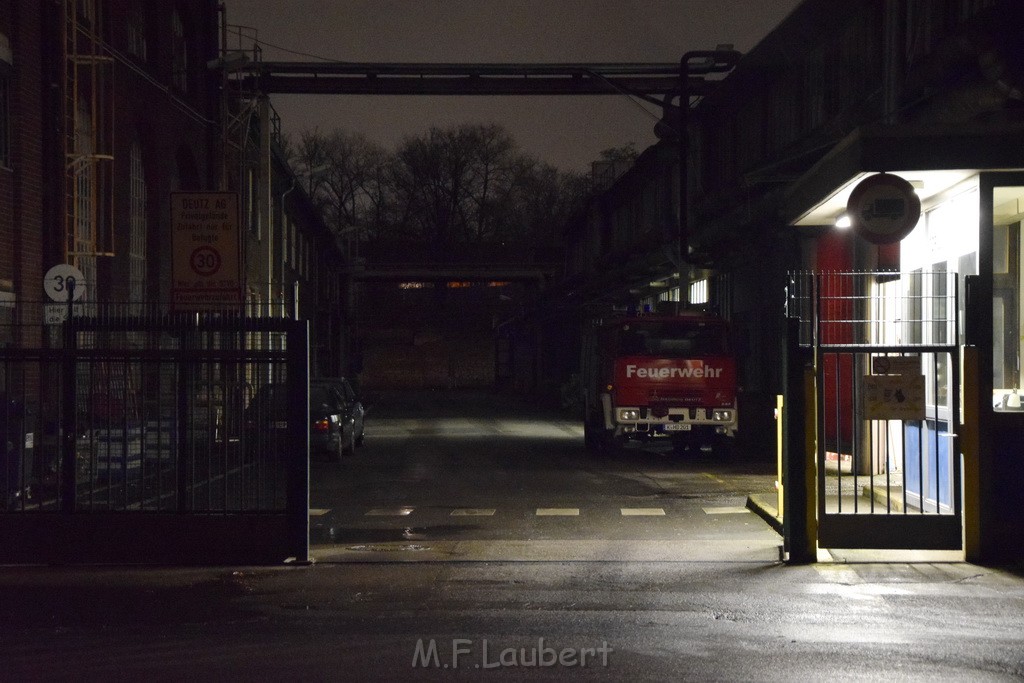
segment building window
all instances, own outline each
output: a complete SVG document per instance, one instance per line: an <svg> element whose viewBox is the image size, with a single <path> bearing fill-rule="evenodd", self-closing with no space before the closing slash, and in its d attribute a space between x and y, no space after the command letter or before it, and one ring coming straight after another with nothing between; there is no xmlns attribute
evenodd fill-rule
<svg viewBox="0 0 1024 683"><path fill-rule="evenodd" d="M79 0L77 7L77 11L80 18L85 21L90 25L94 25L96 21L97 11L95 0Z"/></svg>
<svg viewBox="0 0 1024 683"><path fill-rule="evenodd" d="M298 242L299 236L298 226L290 221L288 223L289 230L288 239L288 261L292 266L293 268L296 267L295 247L295 243Z"/></svg>
<svg viewBox="0 0 1024 683"><path fill-rule="evenodd" d="M144 63L147 58L147 46L146 35L145 14L142 3L135 3L130 10L127 23L128 39L128 52Z"/></svg>
<svg viewBox="0 0 1024 683"><path fill-rule="evenodd" d="M707 278L702 280L691 282L689 288L689 303L694 304L705 304L709 302L708 282Z"/></svg>
<svg viewBox="0 0 1024 683"><path fill-rule="evenodd" d="M0 73L0 166L5 167L10 167L11 163L10 154L10 128L9 95L10 90L9 83L9 78L5 73Z"/></svg>
<svg viewBox="0 0 1024 683"><path fill-rule="evenodd" d="M130 283L129 294L131 302L144 302L146 297L146 240L147 189L144 176L141 146L136 140L130 147L129 225L129 245L128 254Z"/></svg>
<svg viewBox="0 0 1024 683"><path fill-rule="evenodd" d="M81 271L86 281L85 296L91 299L96 290L97 278L95 237L96 209L93 193L95 188L94 135L92 128L92 119L87 102L79 102L76 120L75 143L75 151L78 162L75 167L74 226L74 256L73 261Z"/></svg>
<svg viewBox="0 0 1024 683"><path fill-rule="evenodd" d="M805 63L805 76L804 81L806 94L805 113L807 120L807 127L809 131L813 131L824 123L825 117L826 87L825 89L826 76L824 47L819 45L811 50Z"/></svg>
<svg viewBox="0 0 1024 683"><path fill-rule="evenodd" d="M188 92L188 60L187 55L188 49L185 27L179 12L175 10L172 14L172 84L182 92Z"/></svg>

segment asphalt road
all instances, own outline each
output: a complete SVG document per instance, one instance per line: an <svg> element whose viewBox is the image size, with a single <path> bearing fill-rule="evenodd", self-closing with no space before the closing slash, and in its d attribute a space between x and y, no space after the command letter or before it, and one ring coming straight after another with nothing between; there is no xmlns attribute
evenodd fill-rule
<svg viewBox="0 0 1024 683"><path fill-rule="evenodd" d="M745 507L748 494L774 492L773 452L747 453L724 459L710 452L678 457L668 447L630 448L610 456L595 458L584 450L581 426L575 421L488 393L420 393L382 395L373 402L365 444L354 457L339 463L313 462L311 492L314 557L348 560L380 549L400 558L402 547L414 547L417 553L476 559L602 559L602 553L633 557L640 551L662 559L730 558L747 549L762 559L777 560L780 537Z"/></svg>
<svg viewBox="0 0 1024 683"><path fill-rule="evenodd" d="M584 455L576 425L489 399L437 395L405 401L383 396L370 415L365 448L344 464L316 463L312 493L319 538L312 567L173 568L0 568L0 680L535 680L580 679L635 681L924 680L1004 681L1024 679L1024 572L958 563L827 563L790 567L777 561L778 537L756 516L739 510L746 494L770 487L772 476L756 453L720 465L710 456L683 461L658 452L631 452L596 461ZM663 511L659 514L623 514L623 509ZM537 514L542 510L575 510L579 514Z"/></svg>

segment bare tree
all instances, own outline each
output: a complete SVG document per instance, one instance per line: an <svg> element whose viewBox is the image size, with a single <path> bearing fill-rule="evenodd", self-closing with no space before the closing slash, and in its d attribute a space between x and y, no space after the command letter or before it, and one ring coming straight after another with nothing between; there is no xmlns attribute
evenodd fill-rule
<svg viewBox="0 0 1024 683"><path fill-rule="evenodd" d="M493 125L464 125L448 129L432 128L425 134L406 138L392 153L359 135L338 131L326 136L317 130L304 132L295 148L294 159L304 187L323 210L328 224L341 235L378 244L399 242L415 246L423 255L447 261L454 252L501 253L513 259L550 257L558 231L580 199L585 183L581 176L562 173L523 154L505 128Z"/></svg>

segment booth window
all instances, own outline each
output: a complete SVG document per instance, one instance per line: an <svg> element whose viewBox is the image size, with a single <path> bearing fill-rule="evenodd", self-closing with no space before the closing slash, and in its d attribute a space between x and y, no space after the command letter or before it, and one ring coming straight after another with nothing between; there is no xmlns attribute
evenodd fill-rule
<svg viewBox="0 0 1024 683"><path fill-rule="evenodd" d="M994 190L993 208L994 220L992 237L993 309L993 408L998 411L1015 411L1024 410L1021 403L1021 358L1024 345L1021 335L1021 223L1024 195L1024 187L1001 187Z"/></svg>

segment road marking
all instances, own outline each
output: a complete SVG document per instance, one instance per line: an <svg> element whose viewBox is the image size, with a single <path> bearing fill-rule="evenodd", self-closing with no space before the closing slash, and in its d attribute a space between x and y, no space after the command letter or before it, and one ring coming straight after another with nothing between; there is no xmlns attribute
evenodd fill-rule
<svg viewBox="0 0 1024 683"><path fill-rule="evenodd" d="M666 514L663 508L620 508L621 516L663 516Z"/></svg>
<svg viewBox="0 0 1024 683"><path fill-rule="evenodd" d="M704 472L703 476L707 477L712 480L720 484L726 485L726 483L724 480L710 473Z"/></svg>
<svg viewBox="0 0 1024 683"><path fill-rule="evenodd" d="M493 516L497 510L493 509L463 508L451 510L450 516Z"/></svg>
<svg viewBox="0 0 1024 683"><path fill-rule="evenodd" d="M411 514L415 508L411 507L400 507L398 508L376 508L372 509L365 514L365 516L405 516Z"/></svg>
<svg viewBox="0 0 1024 683"><path fill-rule="evenodd" d="M580 516L579 508L538 508L536 511L536 516Z"/></svg>
<svg viewBox="0 0 1024 683"><path fill-rule="evenodd" d="M751 511L744 507L737 507L708 507L702 508L705 513L709 515L718 514L735 514L748 513Z"/></svg>
<svg viewBox="0 0 1024 683"><path fill-rule="evenodd" d="M326 509L310 508L309 513L310 516L322 516L327 515L330 511L330 509Z"/></svg>

